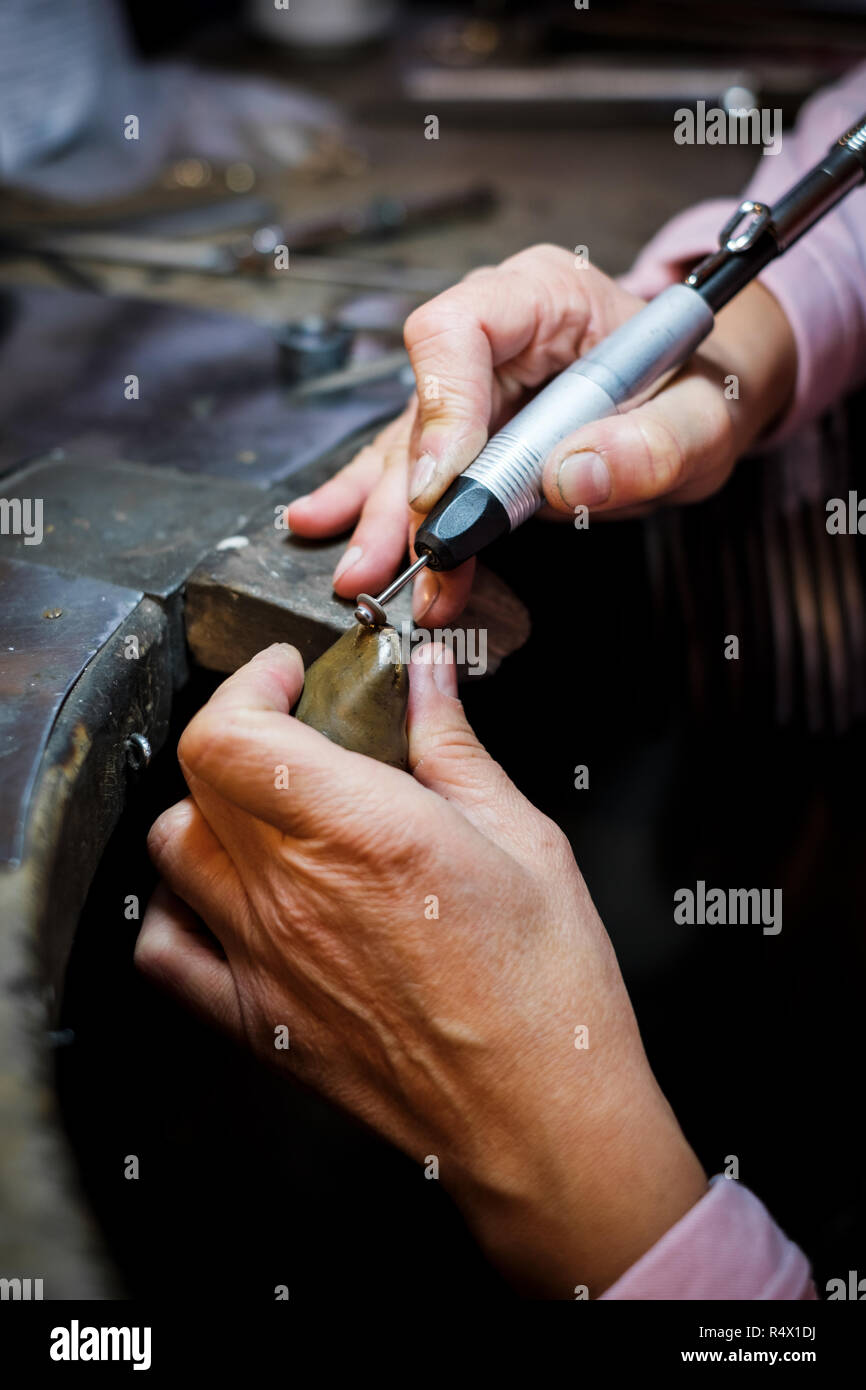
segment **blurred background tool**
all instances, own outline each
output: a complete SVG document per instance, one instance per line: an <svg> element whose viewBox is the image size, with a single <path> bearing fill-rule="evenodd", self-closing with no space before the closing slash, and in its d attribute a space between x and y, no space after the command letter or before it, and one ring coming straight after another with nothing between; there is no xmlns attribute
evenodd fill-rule
<svg viewBox="0 0 866 1390"><path fill-rule="evenodd" d="M0 253L9 256L35 256L45 260L70 261L82 260L119 265L139 265L145 270L187 271L197 275L234 275L240 271L265 274L274 267L274 245L265 251L263 245L274 242L274 230L267 228L263 239L256 236L232 246L164 238L160 236L137 236L122 232L53 232L24 239L0 231ZM414 292L433 296L460 277L445 271L328 256L291 256L287 275L337 285L353 285L370 289L392 289L397 293Z"/></svg>
<svg viewBox="0 0 866 1390"><path fill-rule="evenodd" d="M293 395L297 400L326 395L383 380L398 375L405 386L407 394L414 390L414 377L408 354L404 349L397 349L377 357L319 375L313 375L311 380L303 380Z"/></svg>
<svg viewBox="0 0 866 1390"><path fill-rule="evenodd" d="M415 29L411 53L400 69L404 97L455 118L498 119L508 109L520 111L521 121L621 123L639 118L664 122L674 107L703 100L726 109L740 105L781 106L789 113L814 88L839 73L866 45L860 0L766 0L759 8L745 0L730 0L721 19L717 10L680 0L659 0L649 9L638 0L620 0L584 8L544 3L529 10L517 0L505 0L496 6L476 4L469 13L433 15Z"/></svg>
<svg viewBox="0 0 866 1390"><path fill-rule="evenodd" d="M261 224L243 238L205 242L180 235L173 222L188 230L210 222L238 224L238 206L230 203L126 218L118 225L44 227L37 224L0 227L0 253L33 255L67 261L83 260L210 275L230 275L238 271L266 273L273 270L278 249L286 246L289 256L288 273L299 278L434 294L459 277L456 273L312 256L309 251L357 241L378 241L419 226L426 228L455 219L478 217L495 206L495 193L489 185L475 183L406 197L378 196L364 204L338 208L281 223ZM244 219L270 206L257 199L245 202ZM160 235L161 230L175 231L175 236Z"/></svg>
<svg viewBox="0 0 866 1390"><path fill-rule="evenodd" d="M255 236L236 246L191 242L110 232L79 232L42 234L26 240L0 230L0 256L31 256L52 263L83 261L209 276L232 276L240 272L264 274L273 269L273 247L265 251ZM457 281L459 274L434 269L336 257L291 254L287 274L298 280L431 296ZM274 235L271 229L265 229L268 244Z"/></svg>
<svg viewBox="0 0 866 1390"><path fill-rule="evenodd" d="M345 364L351 351L353 334L351 329L321 315L309 315L300 321L288 324L276 334L280 375L287 381L303 383L310 378L332 375Z"/></svg>

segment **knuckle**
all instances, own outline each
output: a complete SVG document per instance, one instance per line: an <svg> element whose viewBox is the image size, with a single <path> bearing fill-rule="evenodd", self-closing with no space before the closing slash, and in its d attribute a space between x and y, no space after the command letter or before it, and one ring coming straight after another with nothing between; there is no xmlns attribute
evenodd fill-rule
<svg viewBox="0 0 866 1390"><path fill-rule="evenodd" d="M635 415L635 427L636 459L641 476L636 490L639 496L654 496L666 493L676 486L684 474L686 461L684 452L677 430L658 415L647 416L638 411Z"/></svg>
<svg viewBox="0 0 866 1390"><path fill-rule="evenodd" d="M534 834L538 856L556 862L567 859L570 863L573 859L573 854L569 840L562 830L551 818L540 812L536 812L534 819Z"/></svg>
<svg viewBox="0 0 866 1390"><path fill-rule="evenodd" d="M141 973L150 979L164 981L171 979L174 969L174 953L166 934L145 921L135 944L133 955L134 964Z"/></svg>
<svg viewBox="0 0 866 1390"><path fill-rule="evenodd" d="M192 823L196 810L190 799L186 799L164 810L151 827L147 839L148 851L155 856L162 855Z"/></svg>
<svg viewBox="0 0 866 1390"><path fill-rule="evenodd" d="M447 349L451 344L455 330L482 332L478 311L480 303L488 302L490 292L488 288L481 300L475 287L470 281L462 281L413 311L406 320L404 326L404 342L413 359L420 351L435 357L438 343L442 339ZM479 275L479 280L502 277L505 273L502 267Z"/></svg>
<svg viewBox="0 0 866 1390"><path fill-rule="evenodd" d="M367 801L356 801L348 811L342 801L335 803L327 825L304 840L305 857L315 866L314 878L325 872L329 881L346 882L356 891L361 884L378 882L383 876L392 878L395 868L411 870L424 852L419 834L418 815L398 817L388 808L371 798ZM297 868L293 850L292 864Z"/></svg>
<svg viewBox="0 0 866 1390"><path fill-rule="evenodd" d="M431 782L441 788L453 787L463 805L500 805L504 809L512 806L512 793L518 795L503 768L487 752L472 734L451 733L434 736L422 750L413 770L420 781Z"/></svg>
<svg viewBox="0 0 866 1390"><path fill-rule="evenodd" d="M177 755L182 767L203 776L208 765L217 754L227 734L227 720L225 716L218 717L206 706L197 713L183 732L178 743Z"/></svg>
<svg viewBox="0 0 866 1390"><path fill-rule="evenodd" d="M571 268L573 257L565 248L548 242L541 242L524 249L503 261L503 267L523 270L539 267Z"/></svg>
<svg viewBox="0 0 866 1390"><path fill-rule="evenodd" d="M415 309L406 320L404 326L404 342L410 352L435 340L442 328L443 318L455 304L455 300L460 304L459 285Z"/></svg>
<svg viewBox="0 0 866 1390"><path fill-rule="evenodd" d="M185 767L194 768L200 756L202 745L202 734L203 716L200 711L193 719L184 730L179 740L177 748L177 756L180 763Z"/></svg>
<svg viewBox="0 0 866 1390"><path fill-rule="evenodd" d="M426 739L422 755L425 759L434 756L438 759L457 759L464 760L468 757L478 760L490 761L489 757L470 728L466 726L431 731Z"/></svg>
<svg viewBox="0 0 866 1390"><path fill-rule="evenodd" d="M498 267L494 265L484 265L470 270L462 277L461 284L466 284L478 279L481 279L497 273Z"/></svg>
<svg viewBox="0 0 866 1390"><path fill-rule="evenodd" d="M171 838L171 831L169 821L169 812L163 812L151 827L147 836L147 848L149 855L153 858L161 857Z"/></svg>

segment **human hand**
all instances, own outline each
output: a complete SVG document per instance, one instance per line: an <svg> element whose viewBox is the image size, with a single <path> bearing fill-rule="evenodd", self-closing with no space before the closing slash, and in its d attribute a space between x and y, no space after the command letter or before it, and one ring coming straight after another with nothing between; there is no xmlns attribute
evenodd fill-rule
<svg viewBox="0 0 866 1390"><path fill-rule="evenodd" d="M288 715L302 684L302 667L295 649L279 646L267 649L225 682L189 725L178 748L191 796L161 815L151 831L150 850L165 883L148 907L136 951L137 964L192 1006L389 1138L420 1163L435 1154L440 1175L492 1259L533 1292L570 1298L577 1284L601 1292L702 1196L705 1177L651 1074L614 953L562 832L527 802L473 736L456 697L452 665L413 665L409 724L411 776L342 749ZM274 1047L278 1029L288 1028L289 1049Z"/></svg>
<svg viewBox="0 0 866 1390"><path fill-rule="evenodd" d="M561 248L541 244L507 259L500 267L478 270L413 313L405 324L405 339L419 389L406 411L330 481L289 508L289 525L301 536L333 535L358 522L335 573L334 588L345 597L381 589L394 575L420 521L452 481L533 391L639 310L644 303L590 264L577 269L574 256ZM688 366L655 393L624 412L588 425L563 440L548 460L542 485L550 513L573 518L576 506L587 505L593 516L629 518L657 504L696 502L723 484L738 458L782 411L793 389L797 356L790 326L772 293L755 281L717 316L717 326ZM429 627L448 623L461 611L472 582L471 562L449 573L422 572L415 584L414 617ZM737 379L737 395L725 386L731 376Z"/></svg>

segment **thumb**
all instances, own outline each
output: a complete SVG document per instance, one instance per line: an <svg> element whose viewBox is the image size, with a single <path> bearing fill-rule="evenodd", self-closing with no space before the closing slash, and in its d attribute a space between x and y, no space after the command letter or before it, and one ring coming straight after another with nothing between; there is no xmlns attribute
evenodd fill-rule
<svg viewBox="0 0 866 1390"><path fill-rule="evenodd" d="M662 500L693 501L719 486L722 476L733 464L731 420L720 391L701 375L692 370L665 387L657 396L619 415L601 418L562 440L547 460L543 477L544 498L556 511L572 513L580 505L605 514L646 506Z"/></svg>
<svg viewBox="0 0 866 1390"><path fill-rule="evenodd" d="M537 814L477 738L467 720L457 693L456 670L451 652L440 643L426 643L414 652L410 669L409 740L409 766L417 781L457 806L486 836L521 858L527 843L527 819Z"/></svg>

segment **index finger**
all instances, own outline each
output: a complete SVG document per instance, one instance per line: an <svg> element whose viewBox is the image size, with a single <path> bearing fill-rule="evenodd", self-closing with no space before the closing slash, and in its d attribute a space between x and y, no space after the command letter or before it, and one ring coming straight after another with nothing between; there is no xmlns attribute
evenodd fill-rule
<svg viewBox="0 0 866 1390"><path fill-rule="evenodd" d="M286 643L278 643L262 650L232 674L217 688L203 708L228 712L234 709L250 710L254 709L278 711L286 714L297 700L303 685L304 673L303 662L296 648Z"/></svg>
<svg viewBox="0 0 866 1390"><path fill-rule="evenodd" d="M265 650L227 679L195 716L179 740L178 757L189 787L209 822L213 812L212 792L291 837L325 836L338 841L341 828L362 821L378 828L393 822L400 797L412 783L404 773L337 746L320 733L288 715L302 686L302 667L296 649L279 644Z"/></svg>
<svg viewBox="0 0 866 1390"><path fill-rule="evenodd" d="M591 267L577 273L573 256L562 248L543 245L519 253L497 268L478 271L415 311L405 323L404 337L415 374L419 403L412 448L413 470L408 493L413 510L427 512L445 488L477 455L484 446L500 397L517 399L523 392L540 384L576 357L599 302L605 277ZM496 370L508 365L507 379L497 378Z"/></svg>

